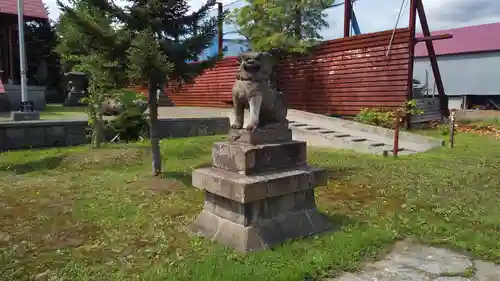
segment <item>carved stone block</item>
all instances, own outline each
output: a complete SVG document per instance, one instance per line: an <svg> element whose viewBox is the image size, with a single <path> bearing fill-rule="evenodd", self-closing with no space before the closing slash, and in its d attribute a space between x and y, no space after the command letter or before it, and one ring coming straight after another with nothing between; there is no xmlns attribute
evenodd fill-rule
<svg viewBox="0 0 500 281"><path fill-rule="evenodd" d="M279 144L245 145L228 142L218 142L213 145L212 153L213 165L214 167L241 174L248 175L298 167L306 164L307 150L307 145L305 142L293 141Z"/></svg>
<svg viewBox="0 0 500 281"><path fill-rule="evenodd" d="M281 130L274 130L258 129L254 131L240 130L230 130L229 134L230 138L234 143L238 143L256 145L270 143L279 143L292 141L292 133L291 129L285 128Z"/></svg>

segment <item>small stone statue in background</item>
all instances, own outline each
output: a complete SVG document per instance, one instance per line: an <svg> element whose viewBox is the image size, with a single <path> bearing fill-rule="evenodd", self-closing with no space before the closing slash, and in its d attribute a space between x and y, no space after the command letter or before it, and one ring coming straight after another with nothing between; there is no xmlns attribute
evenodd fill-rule
<svg viewBox="0 0 500 281"><path fill-rule="evenodd" d="M68 94L67 98L64 103L65 106L79 106L84 105L80 100L86 95L86 91L88 86L88 78L86 73L80 72L69 72L64 74L67 80Z"/></svg>
<svg viewBox="0 0 500 281"><path fill-rule="evenodd" d="M244 112L247 107L249 109L250 117L246 130L251 131L260 128L288 128L287 111L283 94L277 91L271 87L270 80L271 72L273 68L273 58L268 52L245 52L240 54L238 60L240 64L235 83L232 90L233 108L233 117L231 129L242 129L244 120Z"/></svg>

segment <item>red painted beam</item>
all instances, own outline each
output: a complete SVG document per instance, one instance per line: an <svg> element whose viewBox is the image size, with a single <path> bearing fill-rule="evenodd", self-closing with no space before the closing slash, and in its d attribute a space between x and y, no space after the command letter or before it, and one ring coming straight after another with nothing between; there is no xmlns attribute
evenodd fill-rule
<svg viewBox="0 0 500 281"><path fill-rule="evenodd" d="M435 35L427 36L416 38L416 43L421 42L431 41L438 40L450 39L454 37L453 36L452 34L443 34L439 35Z"/></svg>
<svg viewBox="0 0 500 281"><path fill-rule="evenodd" d="M408 65L408 72L406 90L407 88L407 100L409 101L413 99L413 83L414 61L415 44L416 30L416 0L411 0L410 3L409 21L410 39L408 45L409 50ZM405 126L409 129L411 125L411 116L407 116Z"/></svg>

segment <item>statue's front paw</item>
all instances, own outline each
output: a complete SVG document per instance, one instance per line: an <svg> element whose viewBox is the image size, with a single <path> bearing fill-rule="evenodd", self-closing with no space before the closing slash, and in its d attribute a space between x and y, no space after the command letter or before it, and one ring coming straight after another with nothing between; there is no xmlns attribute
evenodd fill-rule
<svg viewBox="0 0 500 281"><path fill-rule="evenodd" d="M256 122L251 122L246 126L246 130L249 131L253 131L257 129L258 125Z"/></svg>
<svg viewBox="0 0 500 281"><path fill-rule="evenodd" d="M230 125L231 129L235 129L236 130L241 129L243 128L243 124L235 123Z"/></svg>

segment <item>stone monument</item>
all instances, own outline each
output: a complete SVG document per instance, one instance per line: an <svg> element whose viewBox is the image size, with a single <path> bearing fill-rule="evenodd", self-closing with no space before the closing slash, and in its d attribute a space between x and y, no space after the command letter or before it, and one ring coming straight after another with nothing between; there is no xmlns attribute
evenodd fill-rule
<svg viewBox="0 0 500 281"><path fill-rule="evenodd" d="M316 210L314 187L325 183L324 170L307 166L306 142L292 140L292 133L288 126L283 95L270 87L269 78L271 61L268 53L242 53L240 57L240 68L233 90L234 115L228 141L215 143L212 150L213 167L196 169L192 174L193 185L205 191L205 202L202 212L188 228L193 232L244 252L266 249L283 243L290 239L309 236L330 229L329 221ZM250 113L248 125L243 129L243 116L245 107L249 108Z"/></svg>
<svg viewBox="0 0 500 281"><path fill-rule="evenodd" d="M80 72L69 72L64 74L67 78L69 91L68 90L68 95L64 103L65 106L79 106L83 105L80 100L85 96L85 92L88 85L88 79L86 73Z"/></svg>

